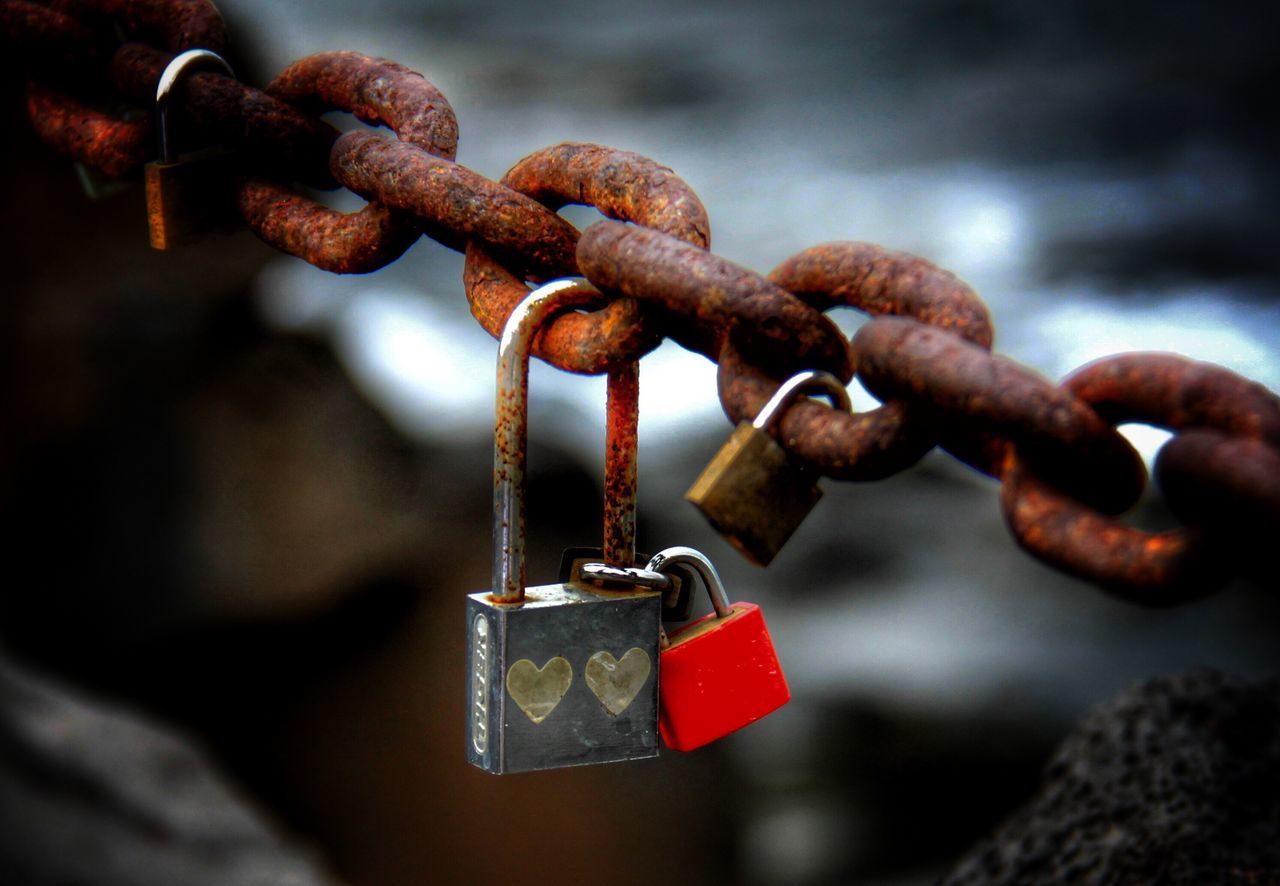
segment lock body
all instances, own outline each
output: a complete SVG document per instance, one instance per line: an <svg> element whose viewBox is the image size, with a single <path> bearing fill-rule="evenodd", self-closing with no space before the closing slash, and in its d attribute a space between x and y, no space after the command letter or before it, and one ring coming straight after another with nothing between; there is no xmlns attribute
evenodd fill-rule
<svg viewBox="0 0 1280 886"><path fill-rule="evenodd" d="M793 463L779 444L764 430L744 421L739 424L732 435L686 493L686 499L695 505L718 532L749 560L757 565L768 566L822 496L815 474Z"/></svg>
<svg viewBox="0 0 1280 886"><path fill-rule="evenodd" d="M659 632L663 594L655 591L607 592L574 582L528 588L522 603L496 604L488 592L468 595L466 610L468 645L468 702L467 753L469 762L491 773L509 773L655 757L658 753Z"/></svg>
<svg viewBox="0 0 1280 886"><path fill-rule="evenodd" d="M233 201L232 177L235 170L236 156L227 150L215 147L183 156L172 162L154 161L145 165L144 171L150 244L156 250L168 250L187 244L207 234L228 232L236 229L238 221Z"/></svg>
<svg viewBox="0 0 1280 886"><path fill-rule="evenodd" d="M733 603L727 615L710 614L673 633L661 656L662 682L660 729L664 743L673 750L690 751L716 740L763 717L785 704L791 696L760 608L753 603Z"/></svg>

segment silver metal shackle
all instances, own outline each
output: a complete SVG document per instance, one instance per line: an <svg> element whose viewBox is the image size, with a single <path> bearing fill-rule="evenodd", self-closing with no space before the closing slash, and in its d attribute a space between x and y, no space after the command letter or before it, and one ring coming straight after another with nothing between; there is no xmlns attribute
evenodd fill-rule
<svg viewBox="0 0 1280 886"><path fill-rule="evenodd" d="M784 382L762 408L752 423L755 428L766 432L780 417L796 396L803 392L818 389L818 393L828 396L834 406L846 412L851 411L851 401L847 390L838 378L824 371L807 370L796 374Z"/></svg>
<svg viewBox="0 0 1280 886"><path fill-rule="evenodd" d="M175 163L178 155L170 131L170 105L173 92L184 76L197 67L214 66L229 77L235 76L231 66L221 55L207 49L191 49L178 54L165 68L157 84L155 99L158 123L160 161L164 163Z"/></svg>
<svg viewBox="0 0 1280 886"><path fill-rule="evenodd" d="M516 306L504 326L498 349L494 463L494 516L492 581L494 598L502 602L515 603L523 600L525 589L525 469L527 457L529 360L533 340L543 323L556 313L600 298L599 292L585 283L575 280L557 280L535 289Z"/></svg>
<svg viewBox="0 0 1280 886"><path fill-rule="evenodd" d="M723 584L714 566L706 556L697 550L683 546L674 546L661 551L653 556L645 568L649 572L665 574L665 570L673 566L685 565L693 569L699 575L711 598L712 604L717 617L724 618L731 614L731 605Z"/></svg>

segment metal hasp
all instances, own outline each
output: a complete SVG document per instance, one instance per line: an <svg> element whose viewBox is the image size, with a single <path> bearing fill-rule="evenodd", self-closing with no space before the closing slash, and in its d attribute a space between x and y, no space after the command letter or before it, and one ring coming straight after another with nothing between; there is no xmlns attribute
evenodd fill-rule
<svg viewBox="0 0 1280 886"><path fill-rule="evenodd" d="M153 249L164 251L189 243L204 234L232 230L239 220L231 197L231 178L235 155L217 145L194 153L179 154L173 131L172 96L183 77L198 67L212 67L229 77L234 77L231 67L219 54L203 49L192 49L177 55L164 70L157 86L155 104L158 123L159 159L145 164L144 174L150 243Z"/></svg>
<svg viewBox="0 0 1280 886"><path fill-rule="evenodd" d="M665 745L672 750L691 751L727 735L766 716L789 701L790 693L759 605L748 603L730 603L716 570L704 554L686 547L673 547L656 554L646 567L649 573L665 574L682 565L698 574L711 596L714 612L672 633L660 656L663 684L660 713L660 730Z"/></svg>
<svg viewBox="0 0 1280 886"><path fill-rule="evenodd" d="M847 391L838 379L826 372L808 371L795 375L782 384L751 423L742 421L684 496L699 509L715 529L753 564L767 567L822 496L816 472L794 462L770 434L770 430L797 395L816 387L846 413L851 408Z"/></svg>
<svg viewBox="0 0 1280 886"><path fill-rule="evenodd" d="M600 299L598 291L571 281L557 281L537 289L518 305L505 326L499 347L494 470L493 589L467 597L468 676L467 759L475 766L497 774L646 758L658 754L658 665L662 592L631 587L613 591L576 581L526 588L524 480L526 463L528 362L531 344L540 326L556 313ZM611 421L634 422L635 411L628 397L611 398ZM633 534L624 527L606 533L616 551L633 543ZM606 508L607 520L623 521L634 506ZM635 460L621 456L610 462L624 474ZM634 442L634 427L619 429Z"/></svg>

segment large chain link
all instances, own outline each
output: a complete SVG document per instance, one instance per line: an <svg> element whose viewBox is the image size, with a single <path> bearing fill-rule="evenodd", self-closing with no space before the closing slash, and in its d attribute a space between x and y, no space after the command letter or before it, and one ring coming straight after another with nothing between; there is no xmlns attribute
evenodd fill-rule
<svg viewBox="0 0 1280 886"><path fill-rule="evenodd" d="M597 145L561 144L526 157L496 183L454 162L458 127L446 97L420 75L385 59L334 51L290 64L263 92L222 74L201 71L188 77L181 92L186 111L203 136L239 148L246 161L236 198L246 226L275 247L335 273L368 273L396 259L422 234L466 255L464 282L472 313L495 336L531 284L558 276L583 275L601 291L596 309L561 316L539 336L534 353L565 370L593 374L621 368L669 337L719 363L719 397L731 421L752 417L788 375L801 369L827 369L847 383L855 374L885 405L856 415L802 400L773 429L791 455L829 476L852 481L883 478L914 464L936 444L1002 482L1002 506L1017 543L1040 559L1142 605L1167 605L1205 594L1258 561L1249 555L1280 529L1280 399L1265 388L1223 369L1169 354L1123 354L1088 365L1057 385L990 351L994 333L986 308L969 286L925 260L869 244L831 243L804 250L763 277L711 253L708 215L693 191L670 170L645 157ZM223 49L227 41L221 17L209 0L0 0L0 38L31 63L26 106L37 134L57 151L112 177L132 177L153 153L148 103L171 56L189 48ZM1147 479L1142 462L1114 425L1137 420L1176 432L1157 457L1156 477L1184 528L1145 533L1114 519L1137 502ZM294 192L293 181L320 187L344 186L371 202L357 213L340 214ZM316 114L337 108L394 132L393 139L365 129L340 135ZM841 305L874 315L848 342L824 312ZM594 206L609 218L579 232L556 212L569 202ZM103 111L103 96L135 103L132 114Z"/></svg>

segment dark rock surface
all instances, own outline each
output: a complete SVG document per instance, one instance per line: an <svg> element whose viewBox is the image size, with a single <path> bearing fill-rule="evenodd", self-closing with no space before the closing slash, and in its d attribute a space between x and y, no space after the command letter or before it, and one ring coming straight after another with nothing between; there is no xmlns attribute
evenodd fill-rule
<svg viewBox="0 0 1280 886"><path fill-rule="evenodd" d="M0 882L24 886L172 886L320 886L335 883L308 850L283 838L189 741L137 715L82 697L0 662Z"/></svg>
<svg viewBox="0 0 1280 886"><path fill-rule="evenodd" d="M1137 686L1096 710L1073 731L1050 762L1040 793L960 862L943 882L950 884L1007 883L1280 883L1280 680L1250 685L1212 671L1198 671Z"/></svg>

